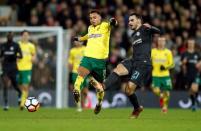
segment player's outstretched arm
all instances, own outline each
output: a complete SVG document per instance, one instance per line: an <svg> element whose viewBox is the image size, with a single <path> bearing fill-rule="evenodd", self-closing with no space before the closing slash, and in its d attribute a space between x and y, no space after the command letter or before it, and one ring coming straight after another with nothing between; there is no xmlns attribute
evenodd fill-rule
<svg viewBox="0 0 201 131"><path fill-rule="evenodd" d="M161 33L159 28L158 28L147 23L144 23L143 25L151 30L152 33L155 33L160 34Z"/></svg>
<svg viewBox="0 0 201 131"><path fill-rule="evenodd" d="M80 42L88 40L88 34L85 35L81 37L75 37L74 36L73 41L80 41Z"/></svg>

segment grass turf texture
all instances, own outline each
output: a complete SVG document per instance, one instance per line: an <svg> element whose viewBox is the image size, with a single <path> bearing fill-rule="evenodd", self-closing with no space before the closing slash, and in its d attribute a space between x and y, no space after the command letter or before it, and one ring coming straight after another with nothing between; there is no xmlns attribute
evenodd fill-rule
<svg viewBox="0 0 201 131"><path fill-rule="evenodd" d="M129 115L131 112L131 108L117 109L103 109L99 115L94 115L92 110L85 110L82 112L76 112L76 110L71 108L72 109L55 110L57 109L40 108L38 112L31 113L25 110L20 112L17 108L12 108L6 112L0 109L0 130L3 131L201 131L201 111L199 110L196 112L191 112L190 110L172 109L169 110L168 114L165 115L161 113L159 109L146 109L142 112L141 116L137 119L129 119Z"/></svg>

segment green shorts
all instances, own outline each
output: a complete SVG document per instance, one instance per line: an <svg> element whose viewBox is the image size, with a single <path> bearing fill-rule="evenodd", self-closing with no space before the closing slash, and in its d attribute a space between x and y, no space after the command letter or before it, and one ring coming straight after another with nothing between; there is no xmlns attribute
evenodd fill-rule
<svg viewBox="0 0 201 131"><path fill-rule="evenodd" d="M32 71L30 70L26 70L24 71L18 71L17 79L18 83L18 84L23 85L29 85L31 81L31 79Z"/></svg>
<svg viewBox="0 0 201 131"><path fill-rule="evenodd" d="M89 83L88 77L87 76L84 80L84 81L81 85L80 89L82 89L86 87L88 87ZM76 79L78 75L77 73L72 73L72 77L71 75L73 84L74 86Z"/></svg>
<svg viewBox="0 0 201 131"><path fill-rule="evenodd" d="M172 85L171 78L168 76L164 77L152 77L152 87L155 88L160 88L162 90L166 91L170 91L172 89Z"/></svg>
<svg viewBox="0 0 201 131"><path fill-rule="evenodd" d="M91 75L98 81L102 83L106 76L106 60L104 59L98 59L87 57L83 57L81 61L80 66L87 68L90 72L91 74L89 75Z"/></svg>

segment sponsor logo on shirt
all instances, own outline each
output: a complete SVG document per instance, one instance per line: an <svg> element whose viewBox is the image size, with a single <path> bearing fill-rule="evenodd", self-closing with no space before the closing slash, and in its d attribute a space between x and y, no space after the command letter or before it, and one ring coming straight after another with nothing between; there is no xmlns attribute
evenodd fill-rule
<svg viewBox="0 0 201 131"><path fill-rule="evenodd" d="M102 37L102 34L91 34L90 33L89 38L95 38Z"/></svg>

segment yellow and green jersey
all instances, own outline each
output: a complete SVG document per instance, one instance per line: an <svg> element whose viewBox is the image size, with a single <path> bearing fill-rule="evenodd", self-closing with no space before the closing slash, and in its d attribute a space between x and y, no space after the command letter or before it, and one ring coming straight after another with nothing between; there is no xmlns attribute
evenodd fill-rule
<svg viewBox="0 0 201 131"><path fill-rule="evenodd" d="M91 25L88 28L88 34L87 34L79 39L82 41L87 40L87 44L84 56L99 59L104 59L108 58L109 50L109 43L111 27L109 23L110 22L100 22L102 23L94 27L95 26Z"/></svg>
<svg viewBox="0 0 201 131"><path fill-rule="evenodd" d="M79 66L81 60L84 55L84 52L86 47L84 46L80 46L82 47L75 47L70 50L69 59L69 63L72 64L73 68L72 71L73 73L77 73L77 70Z"/></svg>
<svg viewBox="0 0 201 131"><path fill-rule="evenodd" d="M18 69L19 71L30 70L32 69L32 57L35 55L36 51L34 44L33 44L30 42L26 42L26 43L21 41L17 42L19 43L23 56L23 58L18 60L17 63Z"/></svg>
<svg viewBox="0 0 201 131"><path fill-rule="evenodd" d="M152 72L152 76L157 77L163 77L171 75L169 73L169 69L173 68L174 66L173 57L171 51L169 49L165 49L161 50L159 49L153 48L151 52L152 64L153 68ZM163 72L160 68L161 64L162 65L168 70L163 70Z"/></svg>

